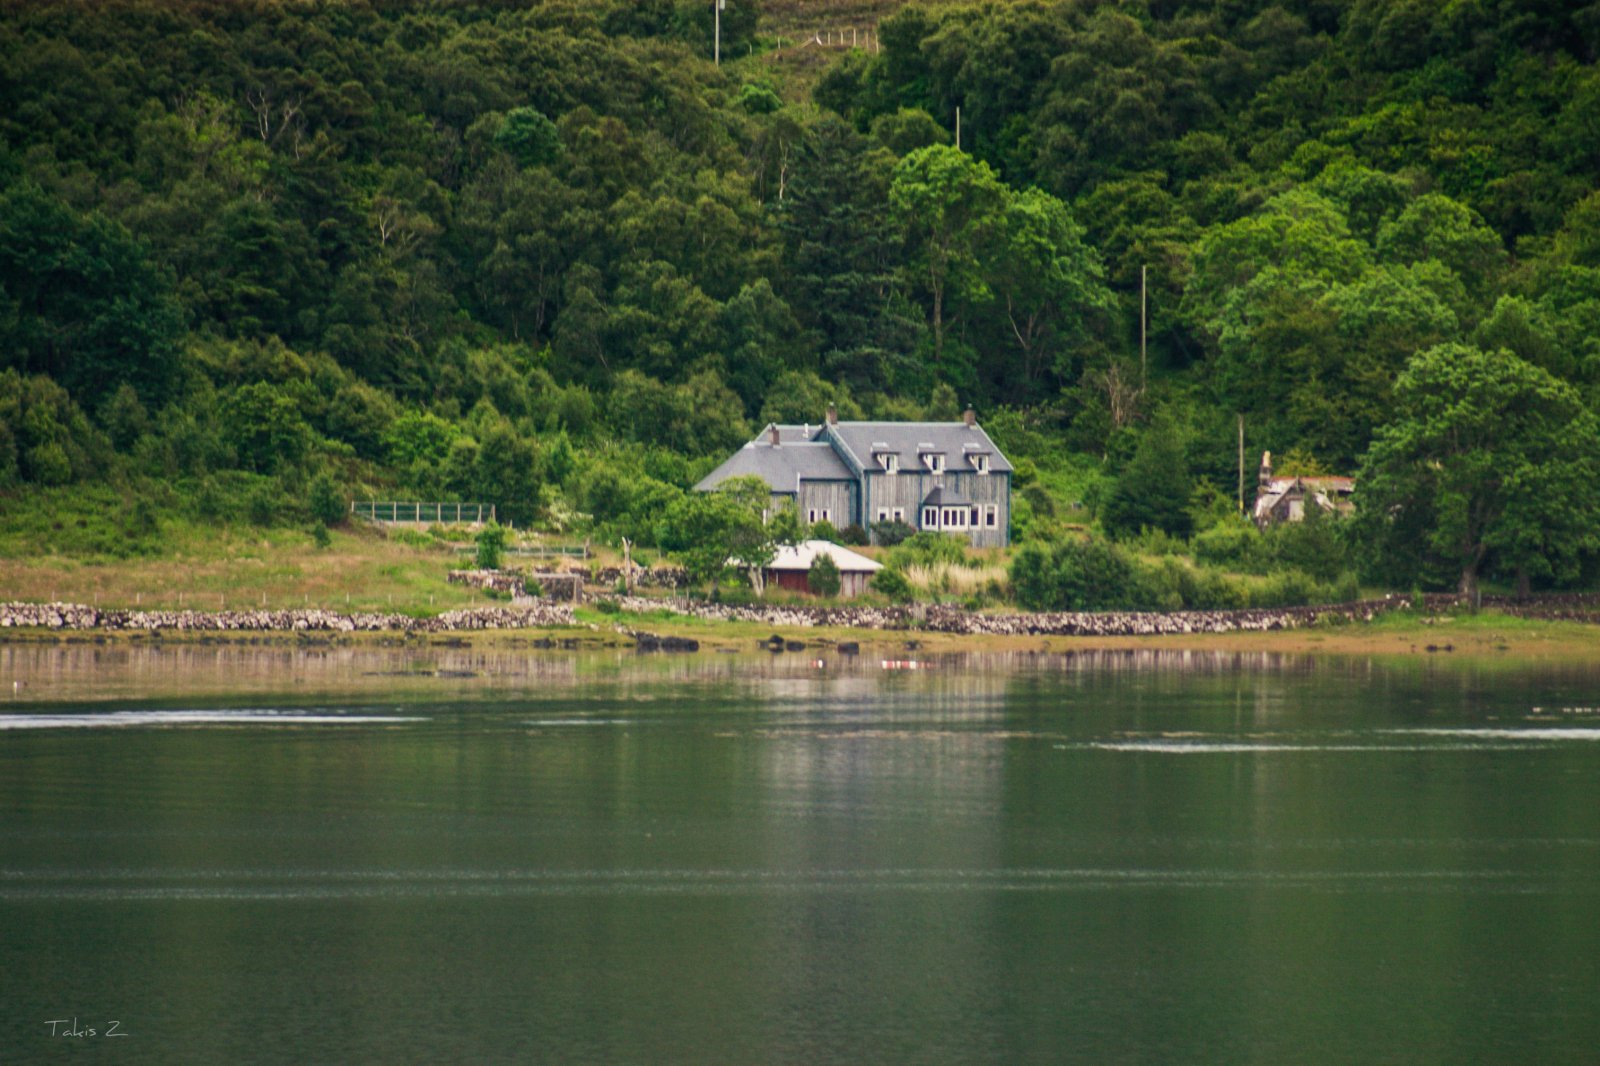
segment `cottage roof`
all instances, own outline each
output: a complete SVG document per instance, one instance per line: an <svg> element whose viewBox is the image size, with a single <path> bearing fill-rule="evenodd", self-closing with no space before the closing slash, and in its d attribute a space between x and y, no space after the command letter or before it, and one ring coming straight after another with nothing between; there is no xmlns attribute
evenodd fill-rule
<svg viewBox="0 0 1600 1066"><path fill-rule="evenodd" d="M1261 490L1265 493L1283 494L1290 491L1298 485L1304 491L1350 493L1354 491L1354 479L1349 477L1335 476L1282 476L1271 478Z"/></svg>
<svg viewBox="0 0 1600 1066"><path fill-rule="evenodd" d="M754 476L762 478L775 493L798 493L798 480L852 480L853 476L831 445L825 442L803 440L798 433L799 427L777 427L780 431L780 444L774 446L766 435L746 444L699 482L694 488L703 492L735 477ZM783 435L783 430L796 430L792 439Z"/></svg>
<svg viewBox="0 0 1600 1066"><path fill-rule="evenodd" d="M797 544L780 547L771 563L765 568L772 570L794 570L809 571L812 564L819 555L829 555L841 573L869 573L884 569L882 564L848 549L824 540L806 540Z"/></svg>
<svg viewBox="0 0 1600 1066"><path fill-rule="evenodd" d="M841 422L825 427L851 454L864 469L880 469L880 464L873 456L886 452L898 454L900 467L908 469L920 466L922 453L932 452L944 455L947 469L961 470L968 457L976 452L990 455L990 471L1009 472L1012 467L981 426L956 422Z"/></svg>

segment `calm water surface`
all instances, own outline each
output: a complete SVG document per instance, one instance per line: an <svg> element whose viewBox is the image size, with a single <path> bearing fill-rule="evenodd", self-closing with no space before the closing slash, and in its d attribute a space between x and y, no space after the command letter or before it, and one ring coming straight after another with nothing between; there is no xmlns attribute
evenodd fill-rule
<svg viewBox="0 0 1600 1066"><path fill-rule="evenodd" d="M1166 654L942 660L932 670L897 673L872 662L702 655L675 659L451 651L0 648L0 1062L204 1062L901 1063L1036 1062L1596 1062L1600 1037L1600 670ZM50 1020L73 1018L96 1037L50 1037Z"/></svg>

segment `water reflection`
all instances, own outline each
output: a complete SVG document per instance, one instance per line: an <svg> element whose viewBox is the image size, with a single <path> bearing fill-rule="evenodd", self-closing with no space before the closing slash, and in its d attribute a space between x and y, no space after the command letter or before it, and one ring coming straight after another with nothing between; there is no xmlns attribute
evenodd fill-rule
<svg viewBox="0 0 1600 1066"><path fill-rule="evenodd" d="M406 641L390 646L193 643L95 643L88 637L60 644L0 644L0 696L17 705L67 699L143 698L168 694L255 693L435 696L453 698L502 695L508 692L562 692L599 686L613 692L653 696L664 681L720 688L734 684L776 698L809 698L815 681L828 681L837 697L877 695L885 691L964 693L999 698L1018 680L1044 676L1081 679L1135 678L1155 689L1200 678L1249 675L1255 716L1269 718L1274 691L1261 677L1326 678L1331 682L1368 684L1394 677L1427 677L1456 688L1517 671L1505 664L1446 660L1382 661L1369 658L1212 650L1160 649L955 653L902 652L921 659L886 660L880 655L842 655L827 647L786 654L641 655L630 650L546 651L523 647L456 647L447 642ZM1581 664L1538 668L1544 676L1586 678L1592 672Z"/></svg>
<svg viewBox="0 0 1600 1066"><path fill-rule="evenodd" d="M442 647L62 646L0 646L0 682L25 682L0 716L17 727L0 734L0 967L6 995L0 1046L38 1060L34 1020L105 1008L138 1020L130 1061L917 1061L1460 1061L1507 1057L1580 1061L1600 1044L1600 746L1592 743L1599 672L1176 651L940 656L913 672L831 654L655 657ZM52 716L154 727L53 728Z"/></svg>

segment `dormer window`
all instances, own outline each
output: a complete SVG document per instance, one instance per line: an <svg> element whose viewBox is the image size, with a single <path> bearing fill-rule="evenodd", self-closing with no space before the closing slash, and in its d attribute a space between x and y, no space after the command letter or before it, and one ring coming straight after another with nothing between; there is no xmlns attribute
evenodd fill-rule
<svg viewBox="0 0 1600 1066"><path fill-rule="evenodd" d="M888 474L892 475L897 473L899 468L899 457L898 453L892 452L880 452L876 457L882 469Z"/></svg>
<svg viewBox="0 0 1600 1066"><path fill-rule="evenodd" d="M990 471L990 457L988 453L978 452L970 455L971 462L976 472L981 475L987 475Z"/></svg>
<svg viewBox="0 0 1600 1066"><path fill-rule="evenodd" d="M942 473L945 468L945 457L942 453L934 452L922 452L921 457L924 466L932 473Z"/></svg>

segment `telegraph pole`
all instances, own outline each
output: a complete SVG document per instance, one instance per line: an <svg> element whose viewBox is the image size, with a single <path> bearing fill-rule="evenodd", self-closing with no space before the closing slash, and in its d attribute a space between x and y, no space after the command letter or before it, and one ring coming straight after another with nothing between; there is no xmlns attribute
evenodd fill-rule
<svg viewBox="0 0 1600 1066"><path fill-rule="evenodd" d="M1243 495L1244 491L1244 461L1245 457L1244 442L1244 417L1242 413L1238 415L1238 509L1240 514L1244 513Z"/></svg>
<svg viewBox="0 0 1600 1066"><path fill-rule="evenodd" d="M1147 266L1141 266L1141 391L1147 387Z"/></svg>
<svg viewBox="0 0 1600 1066"><path fill-rule="evenodd" d="M725 6L726 0L714 0L714 21L715 25L714 38L714 64L720 66L720 13Z"/></svg>

